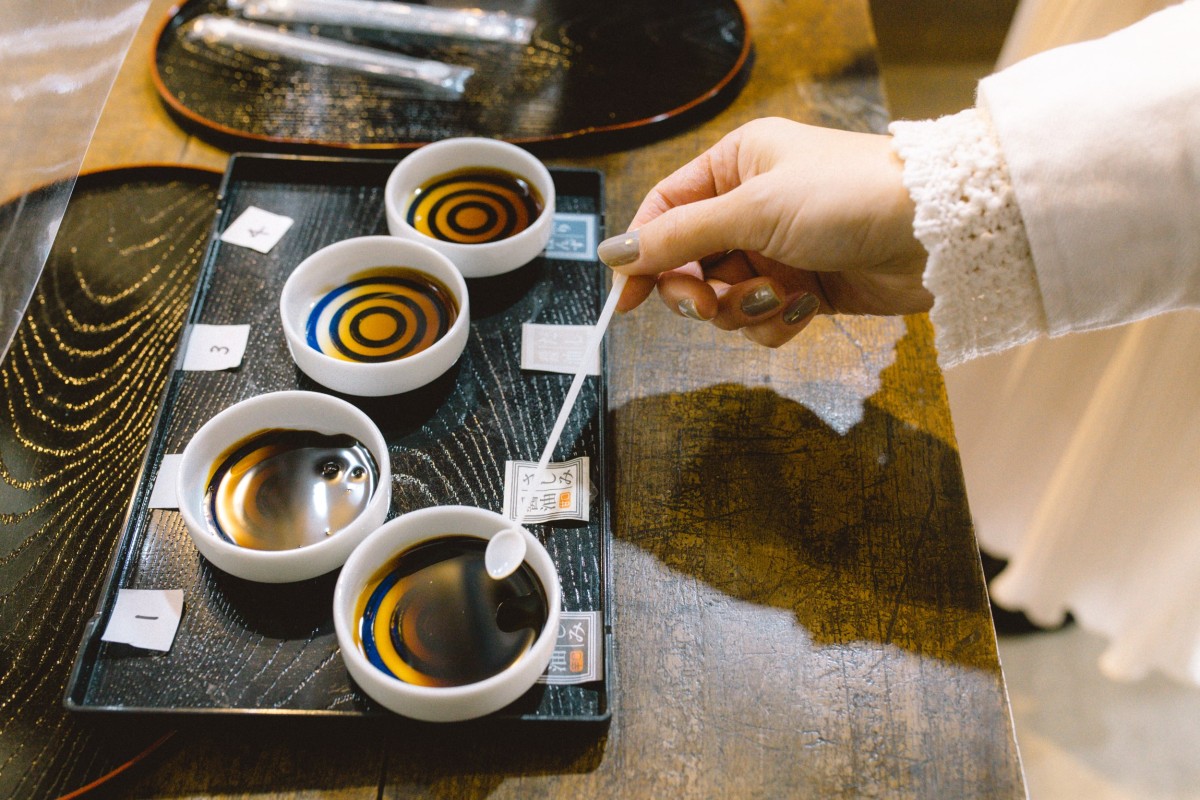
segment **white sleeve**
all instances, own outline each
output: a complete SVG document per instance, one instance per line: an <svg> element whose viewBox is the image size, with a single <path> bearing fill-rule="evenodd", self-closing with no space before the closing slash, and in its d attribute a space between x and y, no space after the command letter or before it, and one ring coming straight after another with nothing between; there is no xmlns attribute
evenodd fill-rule
<svg viewBox="0 0 1200 800"><path fill-rule="evenodd" d="M1053 335L1128 322L1174 308L1200 307L1200 2L1193 0L1169 8L1107 37L1038 54L980 82L977 106L990 117L1008 169L1032 253L1049 331Z"/></svg>
<svg viewBox="0 0 1200 800"><path fill-rule="evenodd" d="M928 253L923 281L935 299L930 315L935 331L938 361L944 368L1045 335L1047 326L1030 250L1005 163L985 113L971 109L933 121L892 123L893 147L904 162L903 181L915 205L914 233Z"/></svg>

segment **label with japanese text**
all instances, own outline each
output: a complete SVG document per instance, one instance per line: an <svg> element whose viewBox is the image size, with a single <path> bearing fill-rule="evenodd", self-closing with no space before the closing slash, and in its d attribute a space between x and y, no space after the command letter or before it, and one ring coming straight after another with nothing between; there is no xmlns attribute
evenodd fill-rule
<svg viewBox="0 0 1200 800"><path fill-rule="evenodd" d="M556 213L553 220L551 236L543 253L545 258L587 261L596 260L597 216L592 214L566 213Z"/></svg>
<svg viewBox="0 0 1200 800"><path fill-rule="evenodd" d="M521 342L521 369L575 374L584 366L588 375L600 375L599 351L594 353L586 365L583 361L594 326L588 325L546 325L523 322Z"/></svg>
<svg viewBox="0 0 1200 800"><path fill-rule="evenodd" d="M546 684L576 684L599 680L601 676L600 615L598 611L564 612L560 616L557 641L547 669L538 682Z"/></svg>
<svg viewBox="0 0 1200 800"><path fill-rule="evenodd" d="M505 491L502 514L515 521L523 513L523 522L532 523L562 520L589 521L590 508L590 458L580 457L569 461L548 464L544 473L537 476L537 462L508 461L505 467Z"/></svg>

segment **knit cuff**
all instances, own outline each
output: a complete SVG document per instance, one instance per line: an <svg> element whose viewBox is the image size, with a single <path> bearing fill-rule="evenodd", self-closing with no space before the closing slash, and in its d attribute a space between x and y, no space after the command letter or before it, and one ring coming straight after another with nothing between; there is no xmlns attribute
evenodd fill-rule
<svg viewBox="0 0 1200 800"><path fill-rule="evenodd" d="M939 365L947 367L1035 339L1049 330L1028 240L1003 156L987 115L978 108L930 121L897 121L889 126L894 148L904 162L903 181L915 204L914 233L929 255L922 282L935 297L930 316L934 326Z"/></svg>

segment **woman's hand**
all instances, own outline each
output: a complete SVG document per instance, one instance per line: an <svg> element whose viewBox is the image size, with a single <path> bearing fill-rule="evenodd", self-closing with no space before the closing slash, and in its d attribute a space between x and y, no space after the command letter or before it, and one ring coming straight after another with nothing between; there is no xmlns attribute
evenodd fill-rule
<svg viewBox="0 0 1200 800"><path fill-rule="evenodd" d="M889 137L813 127L781 119L760 119L743 126L658 184L643 201L627 233L600 243L599 258L616 270L632 276L617 307L624 312L642 303L656 285L662 300L677 313L731 330L741 329L748 338L773 348L787 342L818 313L902 314L928 310L933 302L921 279L927 254L913 235L913 205L902 182L902 164L891 148Z"/></svg>

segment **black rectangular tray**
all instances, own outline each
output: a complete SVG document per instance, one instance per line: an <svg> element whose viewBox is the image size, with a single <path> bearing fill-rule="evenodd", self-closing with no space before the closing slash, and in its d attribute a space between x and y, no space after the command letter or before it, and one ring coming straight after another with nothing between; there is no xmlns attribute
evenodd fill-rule
<svg viewBox="0 0 1200 800"><path fill-rule="evenodd" d="M223 180L214 224L188 322L250 325L249 345L240 368L216 372L185 372L176 368L165 392L134 497L93 618L87 623L64 700L70 710L183 714L272 714L344 717L387 715L351 681L339 655L330 611L336 573L294 584L266 585L235 578L212 566L198 554L177 511L151 508L148 502L163 454L180 453L192 434L211 416L233 403L265 392L296 388L327 391L300 373L289 356L279 320L279 293L290 270L310 253L333 242L360 235L387 234L382 191L394 161L234 155ZM469 281L472 319L469 343L456 368L430 386L394 398L346 398L370 414L388 438L393 472L392 516L431 505L464 504L501 511L506 460L537 461L571 380L570 375L520 370L521 323L592 324L603 300L607 272L598 262L541 257L505 276ZM609 718L612 682L611 509L604 371L586 382L555 453L555 460L590 456L592 489L590 522L528 525L546 546L561 573L564 610L600 613L601 680L577 685L539 685L492 718L529 722L605 723ZM118 592L122 589L183 589L184 613L172 650L163 654L100 640ZM250 205L293 218L294 225L268 255L220 242L218 235ZM597 240L603 236L603 178L597 171L556 169L557 212L595 216Z"/></svg>

